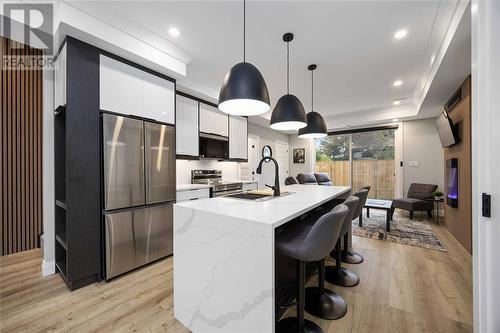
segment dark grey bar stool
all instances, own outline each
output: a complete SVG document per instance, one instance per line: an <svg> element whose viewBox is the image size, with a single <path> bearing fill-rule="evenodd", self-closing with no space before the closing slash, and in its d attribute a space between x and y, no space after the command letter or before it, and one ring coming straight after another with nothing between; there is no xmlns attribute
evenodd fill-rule
<svg viewBox="0 0 500 333"><path fill-rule="evenodd" d="M347 304L341 296L333 291L325 288L325 264L326 258L322 258L318 263L318 287L308 287L305 291L305 311L317 317L324 319L334 320L342 318L347 313ZM332 210L322 210L311 216L306 223L315 223L322 216L323 216ZM340 238L340 234L341 228L338 233L331 235L334 240ZM343 225L343 220L338 220L336 223Z"/></svg>
<svg viewBox="0 0 500 333"><path fill-rule="evenodd" d="M299 184L299 183L295 177L291 176L290 176L285 179L285 185L290 185Z"/></svg>
<svg viewBox="0 0 500 333"><path fill-rule="evenodd" d="M359 276L351 270L342 267L341 256L336 256L336 266L327 266L325 269L325 279L329 282L341 286L347 287L351 287L355 286L360 283ZM359 203L359 198L355 196L350 196L345 200L343 204L348 207L349 211L343 223L341 231L335 247L336 253L341 253L341 237L345 237L348 233L352 225L352 218Z"/></svg>
<svg viewBox="0 0 500 333"><path fill-rule="evenodd" d="M342 262L352 264L358 264L363 263L364 259L362 255L349 249L348 234L344 235L344 248L341 252L341 258ZM362 187L360 191L351 195L359 198L359 203L355 210L352 219L360 218L360 227L362 222L362 212L367 200L368 193L370 189L370 186ZM337 254L336 249L331 254L336 260ZM352 224L350 227L352 231Z"/></svg>
<svg viewBox="0 0 500 333"><path fill-rule="evenodd" d="M314 262L324 259L332 249L339 235L345 219L349 211L347 205L340 204L331 211L320 217L315 224L307 223L299 223L290 227L277 236L276 243L277 250L290 257L297 260L297 317L291 317L280 320L277 325L276 332L290 333L295 332L306 332L323 333L323 330L315 323L304 318L305 296L305 266L306 262Z"/></svg>
<svg viewBox="0 0 500 333"><path fill-rule="evenodd" d="M358 264L363 263L364 259L362 255L349 249L347 240L344 244L344 250L342 251L341 258L343 262L351 264ZM362 215L363 209L366 203L370 187L368 186L366 187L362 187L360 191L353 194L353 196L357 196L359 199L359 203L355 211L353 216L353 220L357 218L362 219Z"/></svg>

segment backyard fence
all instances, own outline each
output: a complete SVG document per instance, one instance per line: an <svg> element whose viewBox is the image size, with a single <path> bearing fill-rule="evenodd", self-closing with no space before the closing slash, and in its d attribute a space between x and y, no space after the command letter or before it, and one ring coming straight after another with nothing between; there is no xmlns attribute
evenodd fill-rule
<svg viewBox="0 0 500 333"><path fill-rule="evenodd" d="M394 160L379 160L361 159L352 161L352 176L353 180L352 185L353 191L358 191L360 187L368 185L371 186L369 194L369 198L388 199L394 198L395 164ZM332 180L335 185L341 185L350 186L349 176L350 172L350 166L349 161L317 161L315 168L316 172L325 172L329 174Z"/></svg>

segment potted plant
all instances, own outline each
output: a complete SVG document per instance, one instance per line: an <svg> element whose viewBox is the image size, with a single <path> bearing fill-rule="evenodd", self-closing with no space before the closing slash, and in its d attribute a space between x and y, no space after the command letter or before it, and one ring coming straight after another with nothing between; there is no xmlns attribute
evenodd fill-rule
<svg viewBox="0 0 500 333"><path fill-rule="evenodd" d="M434 195L435 200L441 200L442 195L443 197L443 192L438 189L439 190L437 190L433 192L432 193L433 197Z"/></svg>

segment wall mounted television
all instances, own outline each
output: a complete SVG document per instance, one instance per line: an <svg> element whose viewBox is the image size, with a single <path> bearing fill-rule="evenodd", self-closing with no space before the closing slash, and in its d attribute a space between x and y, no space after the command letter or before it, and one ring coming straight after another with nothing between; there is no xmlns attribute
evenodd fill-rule
<svg viewBox="0 0 500 333"><path fill-rule="evenodd" d="M436 125L438 133L440 138L441 144L443 148L449 147L457 143L458 143L458 137L456 127L445 109L440 116L436 118Z"/></svg>

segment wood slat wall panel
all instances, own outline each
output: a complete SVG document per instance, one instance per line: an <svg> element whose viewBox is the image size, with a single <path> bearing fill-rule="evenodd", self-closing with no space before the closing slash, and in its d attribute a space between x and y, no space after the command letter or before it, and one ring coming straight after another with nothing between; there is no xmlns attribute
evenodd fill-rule
<svg viewBox="0 0 500 333"><path fill-rule="evenodd" d="M2 111L0 120L1 124L0 142L1 154L1 168L0 177L2 188L0 195L0 216L2 220L2 225L0 229L0 254L4 255L32 249L39 246L39 235L43 232L42 217L42 124L42 69L10 68L4 68L3 60L0 77L2 89L1 95L2 99L1 105ZM0 53L2 57L17 56L27 60L42 56L42 51L20 44L0 36Z"/></svg>
<svg viewBox="0 0 500 333"><path fill-rule="evenodd" d="M445 168L444 187L446 190L448 179L446 173L446 159L458 158L458 207L454 208L445 204L445 219L446 225L455 238L463 245L468 252L472 254L472 184L471 161L471 91L470 84L471 80L470 75L463 83L460 88L462 92L462 99L458 104L448 111L453 123L458 125L458 130L459 142L455 145L444 149Z"/></svg>

